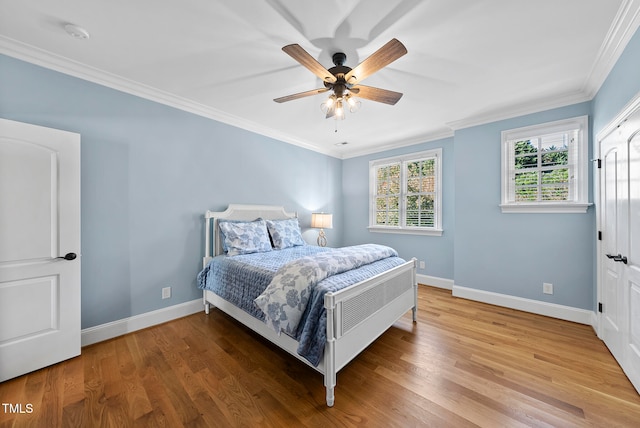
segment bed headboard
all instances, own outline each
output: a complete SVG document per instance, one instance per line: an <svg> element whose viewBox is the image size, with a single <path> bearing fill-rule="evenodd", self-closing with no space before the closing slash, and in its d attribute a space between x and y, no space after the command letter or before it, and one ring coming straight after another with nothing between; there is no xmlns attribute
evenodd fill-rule
<svg viewBox="0 0 640 428"><path fill-rule="evenodd" d="M272 220L292 218L297 218L297 212L288 212L281 206L230 204L226 210L221 212L207 211L205 214L205 252L204 263L206 264L212 255L218 255L223 253L222 243L219 235L218 220L222 219L251 221L260 218L267 220ZM210 242L213 236L213 248Z"/></svg>

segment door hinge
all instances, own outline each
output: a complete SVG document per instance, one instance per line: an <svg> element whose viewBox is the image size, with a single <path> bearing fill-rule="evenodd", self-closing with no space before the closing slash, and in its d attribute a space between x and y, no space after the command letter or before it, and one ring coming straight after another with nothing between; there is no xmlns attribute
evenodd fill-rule
<svg viewBox="0 0 640 428"><path fill-rule="evenodd" d="M600 301L598 304L598 312L601 313L603 312L603 305Z"/></svg>
<svg viewBox="0 0 640 428"><path fill-rule="evenodd" d="M602 239L602 231L598 231L598 236L597 234L598 238L597 239L601 241Z"/></svg>
<svg viewBox="0 0 640 428"><path fill-rule="evenodd" d="M601 163L602 165L601 159L597 159L597 168L600 169L601 169Z"/></svg>

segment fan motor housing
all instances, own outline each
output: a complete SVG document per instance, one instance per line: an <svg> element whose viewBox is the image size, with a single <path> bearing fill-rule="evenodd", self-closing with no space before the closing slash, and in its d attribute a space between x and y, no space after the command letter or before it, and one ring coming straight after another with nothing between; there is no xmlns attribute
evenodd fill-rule
<svg viewBox="0 0 640 428"><path fill-rule="evenodd" d="M335 65L334 67L328 69L329 72L336 77L337 81L333 83L324 82L324 86L328 88L333 88L337 85L348 87L344 77L345 73L346 74L353 69L344 65L344 63L346 60L346 54L341 52L337 52L332 55L332 60Z"/></svg>

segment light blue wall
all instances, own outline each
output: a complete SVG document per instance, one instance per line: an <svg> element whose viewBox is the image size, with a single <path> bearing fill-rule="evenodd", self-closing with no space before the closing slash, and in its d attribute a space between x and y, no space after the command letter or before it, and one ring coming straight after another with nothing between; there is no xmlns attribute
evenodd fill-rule
<svg viewBox="0 0 640 428"><path fill-rule="evenodd" d="M311 211L320 210L334 213L335 228L326 232L332 244L341 245L342 212L341 199L342 167L340 160L313 152L195 115L4 56L0 56L0 117L81 133L82 328L86 328L199 298L201 294L196 288L195 277L200 269L203 252L203 214L206 209L224 210L229 203L275 204L299 212L302 229L309 227ZM173 296L168 300L161 300L161 287L172 286ZM314 230L307 230L304 237L313 243L316 235Z"/></svg>
<svg viewBox="0 0 640 428"><path fill-rule="evenodd" d="M418 269L419 274L448 279L452 279L454 274L454 259L453 255L454 235L454 152L453 137L432 142L424 143L380 153L343 160L343 180L344 238L345 246L371 242L388 245L396 249L402 258L409 259L413 257L425 261L425 269ZM442 170L443 207L442 211L444 232L442 236L403 235L397 234L373 233L368 231L369 210L369 161L403 154L428 150L442 147Z"/></svg>
<svg viewBox="0 0 640 428"><path fill-rule="evenodd" d="M459 286L586 309L593 309L593 299L594 211L592 206L585 214L503 214L499 206L501 199L501 131L531 125L590 114L590 102L468 128L456 131L454 147L455 167L455 203L454 282ZM554 295L542 294L542 282L553 283Z"/></svg>
<svg viewBox="0 0 640 428"><path fill-rule="evenodd" d="M203 252L202 213L207 209L223 210L228 203L259 203L284 205L287 209L299 211L303 228L308 227L311 211L321 210L334 213L334 228L326 231L331 246L376 242L396 247L402 257L426 260L426 268L418 273L453 280L456 285L586 309L595 308L595 222L593 206L586 214L501 214L500 209L500 134L501 130L589 114L595 135L640 91L640 33L636 33L593 101L456 131L455 137L342 161L68 76L0 55L0 117L77 132L82 135L82 327L86 328L199 298L195 283ZM376 234L368 232L368 161L438 147L443 147L443 237ZM173 299L160 300L160 288L173 286ZM542 282L554 283L554 295L542 295ZM305 238L312 243L317 233L306 229Z"/></svg>
<svg viewBox="0 0 640 428"><path fill-rule="evenodd" d="M589 114L591 131L588 157L592 158L595 135L640 91L640 32L636 32L593 101L458 130L453 138L343 161L343 186L345 222L345 245L371 241L388 244L397 248L403 257L417 257L426 260L426 269L420 273L453 280L454 285L590 310L596 307L596 240L595 210L593 206L584 214L502 214L500 207L500 133L504 130ZM368 160L415 152L435 147L444 147L444 234L442 238L417 236L372 234L366 230L368 219ZM589 163L589 201L593 203L593 163ZM554 283L554 295L542 294L542 282Z"/></svg>

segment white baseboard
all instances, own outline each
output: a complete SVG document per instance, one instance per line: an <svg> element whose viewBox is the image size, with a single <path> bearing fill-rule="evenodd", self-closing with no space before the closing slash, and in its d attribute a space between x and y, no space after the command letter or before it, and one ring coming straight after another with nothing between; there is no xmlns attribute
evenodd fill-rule
<svg viewBox="0 0 640 428"><path fill-rule="evenodd" d="M427 275L417 274L416 277L418 283L444 289L451 290L453 289L454 281L449 279L436 277Z"/></svg>
<svg viewBox="0 0 640 428"><path fill-rule="evenodd" d="M453 296L523 311L529 312L592 326L597 332L597 314L592 311L496 293L454 285L453 280L425 275L416 275L418 283L444 289L452 290ZM81 346L86 346L169 321L196 313L203 310L203 302L201 298L195 300L104 324L81 330Z"/></svg>
<svg viewBox="0 0 640 428"><path fill-rule="evenodd" d="M524 298L496 293L454 285L452 291L453 296L495 305L537 314L593 326L594 324L594 312L587 310Z"/></svg>
<svg viewBox="0 0 640 428"><path fill-rule="evenodd" d="M142 314L119 320L81 330L81 346L86 346L159 324L199 312L204 310L202 298L160 309Z"/></svg>

